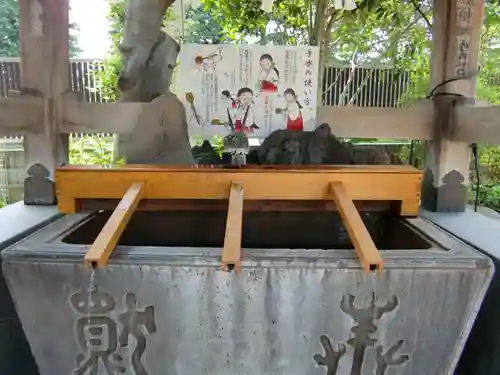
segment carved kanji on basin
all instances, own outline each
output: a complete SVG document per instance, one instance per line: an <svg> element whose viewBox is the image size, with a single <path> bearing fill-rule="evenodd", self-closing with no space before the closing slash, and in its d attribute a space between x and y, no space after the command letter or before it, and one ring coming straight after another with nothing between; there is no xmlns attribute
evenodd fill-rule
<svg viewBox="0 0 500 375"><path fill-rule="evenodd" d="M409 360L409 355L396 355L403 345L403 340L399 340L385 351L382 345L376 346L377 342L376 338L371 337L377 330L374 320L380 320L383 315L396 309L398 302L397 296L393 296L382 306L376 306L375 297L369 307L365 308L356 308L354 305L355 297L349 294L343 296L341 302L340 306L343 312L350 316L358 324L351 328L353 335L345 343L353 348L353 354L350 375L361 375L367 349L371 347L375 348L375 352L376 366L375 375L385 375L387 370L388 366L394 366L401 365ZM314 354L314 359L318 366L322 366L326 367L326 375L336 375L338 370L341 358L347 351L347 346L343 343L339 343L336 351L327 335L323 335L319 338L324 350L324 355L318 354Z"/></svg>
<svg viewBox="0 0 500 375"><path fill-rule="evenodd" d="M98 374L100 366L104 367L105 373L112 375L125 373L130 366L130 373L137 375L148 375L147 371L140 360L146 349L146 340L145 333L152 334L156 332L154 306L148 306L143 310L138 309L135 295L131 293L125 295L125 312L118 314L118 323L108 315L115 309L116 303L113 297L106 293L101 292L96 288L91 290L83 289L70 296L70 305L79 313L83 315L75 321L76 338L80 346L81 351L76 357L77 367L74 371L73 375ZM135 339L135 346L126 352L131 352L129 362L119 353L120 349L128 347L130 335Z"/></svg>

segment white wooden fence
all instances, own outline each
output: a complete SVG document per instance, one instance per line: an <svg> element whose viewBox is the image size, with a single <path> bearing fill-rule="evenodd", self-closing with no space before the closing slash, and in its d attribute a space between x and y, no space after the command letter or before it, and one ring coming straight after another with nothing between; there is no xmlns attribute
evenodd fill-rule
<svg viewBox="0 0 500 375"><path fill-rule="evenodd" d="M350 67L329 66L325 68L322 99L323 105L330 106L352 104L359 106L393 107L401 105L401 98L409 89L410 81L408 73L388 68L376 68L358 67L354 69ZM92 73L102 69L102 62L94 59L71 59L70 81L74 91L80 94L82 100L89 102L99 102L103 101L98 83ZM18 90L20 86L20 63L19 58L0 58L0 96L7 96L8 90Z"/></svg>

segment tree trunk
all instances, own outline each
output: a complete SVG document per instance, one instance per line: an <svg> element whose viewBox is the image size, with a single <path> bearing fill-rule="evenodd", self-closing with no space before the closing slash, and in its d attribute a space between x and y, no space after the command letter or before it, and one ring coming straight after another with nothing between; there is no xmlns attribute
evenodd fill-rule
<svg viewBox="0 0 500 375"><path fill-rule="evenodd" d="M316 10L314 19L310 18L310 22L314 22L309 27L310 33L312 33L309 37L310 45L319 47L318 77L317 100L318 105L323 105L323 97L322 97L324 82L325 63L327 59L329 49L330 33L331 25L328 25L327 14L329 0L316 0ZM311 6L309 12L313 10Z"/></svg>
<svg viewBox="0 0 500 375"><path fill-rule="evenodd" d="M180 47L172 37L161 30L163 17L175 0L129 0L127 15L124 27L124 38L120 48L124 59L118 83L121 93L120 102L154 102L147 110L148 112L141 115L135 128L129 137L117 137L115 144L115 162L125 154L127 162L142 163L163 163L192 164L193 160L187 130L187 124L184 106L170 90L173 70L176 65ZM162 104L166 105L167 112L162 111Z"/></svg>
<svg viewBox="0 0 500 375"><path fill-rule="evenodd" d="M319 45L319 49L318 76L317 99L317 105L319 106L324 104L323 96L324 78L327 58L329 50L329 38L323 36L321 41Z"/></svg>

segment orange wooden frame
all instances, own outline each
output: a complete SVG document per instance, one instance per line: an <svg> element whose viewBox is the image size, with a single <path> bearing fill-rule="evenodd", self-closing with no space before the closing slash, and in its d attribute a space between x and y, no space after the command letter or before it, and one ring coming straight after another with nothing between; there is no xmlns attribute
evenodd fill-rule
<svg viewBox="0 0 500 375"><path fill-rule="evenodd" d="M228 200L228 213L222 259L223 269L240 269L243 208L244 200L259 201L323 201L334 200L363 267L367 270L381 270L383 262L355 206L353 201L400 201L399 214L403 216L418 216L422 172L410 166L376 166L258 167L248 166L236 169L221 168L128 165L117 167L101 167L69 166L56 169L56 191L60 213L73 213L77 211L77 199L122 199L85 257L85 262L94 266L101 266L106 264L123 231L141 199L156 200Z"/></svg>

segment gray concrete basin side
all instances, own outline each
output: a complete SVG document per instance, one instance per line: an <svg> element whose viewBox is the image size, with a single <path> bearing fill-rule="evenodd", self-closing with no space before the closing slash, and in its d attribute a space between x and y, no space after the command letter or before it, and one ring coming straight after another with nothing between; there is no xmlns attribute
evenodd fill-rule
<svg viewBox="0 0 500 375"><path fill-rule="evenodd" d="M117 247L108 266L94 270L82 263L89 242L66 239L84 225L92 226L89 214L45 218L51 222L3 251L3 271L41 373L70 373L88 365L103 367L99 362L87 362L100 353L110 353L120 368L153 375L177 372L199 374L208 371L224 375L239 373L336 374L347 373L353 365L359 374L385 373L388 368L405 375L452 375L492 276L493 264L485 255L423 218L403 219L431 242L428 248L401 248L381 250L386 268L379 274L369 274L362 270L353 250L348 248L325 250L321 248L242 248L242 270L237 274L220 271L220 247L126 244ZM140 348L127 348L128 339L127 335L139 334ZM138 331L128 323L140 318L143 329ZM325 350L331 345L339 350L335 359ZM93 337L105 322L107 329ZM103 307L100 311L86 310Z"/></svg>
<svg viewBox="0 0 500 375"><path fill-rule="evenodd" d="M500 275L495 272L477 316L461 357L455 375L473 375L496 374L500 372L500 322L498 318L500 314ZM492 259L497 270L500 266L500 221L496 215L489 213L487 215L468 209L462 213L438 213L422 210L421 215L468 244L473 246Z"/></svg>
<svg viewBox="0 0 500 375"><path fill-rule="evenodd" d="M18 317L10 294L0 268L0 375L38 375L39 373ZM25 206L23 202L19 202L0 209L0 251L40 229L60 216L56 207Z"/></svg>

